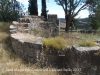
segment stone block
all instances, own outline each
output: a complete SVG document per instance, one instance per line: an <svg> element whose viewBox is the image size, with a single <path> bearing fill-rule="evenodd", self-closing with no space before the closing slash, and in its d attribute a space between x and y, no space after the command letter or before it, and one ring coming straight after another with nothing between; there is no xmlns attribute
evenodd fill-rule
<svg viewBox="0 0 100 75"><path fill-rule="evenodd" d="M28 18L20 18L19 17L18 22L22 23L20 22L30 23L30 19Z"/></svg>
<svg viewBox="0 0 100 75"><path fill-rule="evenodd" d="M17 30L13 29L15 30L10 30L10 33L13 34L17 32Z"/></svg>
<svg viewBox="0 0 100 75"><path fill-rule="evenodd" d="M20 23L16 21L13 21L12 24L16 26Z"/></svg>
<svg viewBox="0 0 100 75"><path fill-rule="evenodd" d="M94 67L100 66L100 59L99 61L100 57L96 55L95 55L100 49L100 47L99 46L89 47L85 47L73 46L69 52L68 53L67 55L66 53L66 57L68 57L68 62L69 60L68 64L71 68L72 65L72 68L81 68L82 73L87 74L88 73L92 73L94 71L95 72L98 70L93 70ZM89 74L92 75L94 74Z"/></svg>
<svg viewBox="0 0 100 75"><path fill-rule="evenodd" d="M12 25L11 24L9 28L12 30L16 29L16 26Z"/></svg>
<svg viewBox="0 0 100 75"><path fill-rule="evenodd" d="M56 22L57 20L57 15L55 14L48 14L48 20L52 22Z"/></svg>

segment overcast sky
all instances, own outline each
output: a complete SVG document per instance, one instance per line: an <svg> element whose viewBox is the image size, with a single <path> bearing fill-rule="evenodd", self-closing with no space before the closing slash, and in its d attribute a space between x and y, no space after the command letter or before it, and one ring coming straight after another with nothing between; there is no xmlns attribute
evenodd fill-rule
<svg viewBox="0 0 100 75"><path fill-rule="evenodd" d="M49 10L48 14L57 14L59 18L64 18L64 12L61 6L57 5L55 1L54 3L54 0L46 0L47 2L47 10ZM88 13L89 14L87 10L82 10L84 11L81 11L77 17L83 18L88 17ZM22 3L27 10L28 7L28 0L17 0ZM40 16L41 10L41 0L38 0L38 10Z"/></svg>

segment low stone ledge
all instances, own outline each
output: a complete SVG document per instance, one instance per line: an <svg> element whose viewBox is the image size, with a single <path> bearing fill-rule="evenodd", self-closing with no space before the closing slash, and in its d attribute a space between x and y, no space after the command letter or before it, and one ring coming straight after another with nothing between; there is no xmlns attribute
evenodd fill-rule
<svg viewBox="0 0 100 75"><path fill-rule="evenodd" d="M41 39L41 37L36 37L32 35L28 34L20 33L14 33L16 34L11 34L11 37L18 40L22 42L27 42L25 41L32 43L30 42L35 43L39 42L37 43L42 44Z"/></svg>
<svg viewBox="0 0 100 75"><path fill-rule="evenodd" d="M96 42L100 44L100 39L95 39L95 43Z"/></svg>
<svg viewBox="0 0 100 75"><path fill-rule="evenodd" d="M17 28L15 27L17 26L12 25L11 24L9 28L12 30Z"/></svg>
<svg viewBox="0 0 100 75"><path fill-rule="evenodd" d="M14 25L18 25L20 23L16 21L13 21L12 24Z"/></svg>
<svg viewBox="0 0 100 75"><path fill-rule="evenodd" d="M98 46L89 47L85 47L75 46L74 44L73 48L76 48L74 49L81 52L88 51L86 52L91 51L96 51L100 50L100 47Z"/></svg>
<svg viewBox="0 0 100 75"><path fill-rule="evenodd" d="M10 30L10 33L13 34L17 32L17 30L13 29L15 30Z"/></svg>
<svg viewBox="0 0 100 75"><path fill-rule="evenodd" d="M19 26L26 27L29 27L27 26L31 23L19 23L18 27Z"/></svg>
<svg viewBox="0 0 100 75"><path fill-rule="evenodd" d="M30 23L30 19L28 18L19 18L18 21L19 22L21 23L22 22Z"/></svg>
<svg viewBox="0 0 100 75"><path fill-rule="evenodd" d="M15 53L22 58L30 62L35 63L39 61L40 59L41 54L40 53L42 50L42 46L41 37L35 37L31 35L25 34L17 33L15 34L11 34L12 45Z"/></svg>

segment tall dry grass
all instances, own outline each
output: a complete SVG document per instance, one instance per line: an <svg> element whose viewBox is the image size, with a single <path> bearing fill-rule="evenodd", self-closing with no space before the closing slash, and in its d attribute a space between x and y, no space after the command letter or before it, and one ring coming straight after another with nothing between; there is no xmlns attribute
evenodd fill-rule
<svg viewBox="0 0 100 75"><path fill-rule="evenodd" d="M92 41L95 41L95 40L100 38L100 34L97 33L94 34L94 33L79 33L79 32L69 32L69 33L61 32L60 35L59 35L60 37L64 38L65 41L67 46L71 46L76 44L81 44L79 43L80 41L84 41L84 42L86 41L85 39L88 39ZM92 43L93 44L92 42L90 44ZM93 45L93 46L95 46ZM84 44L85 44L85 43ZM92 45L91 46L92 46Z"/></svg>

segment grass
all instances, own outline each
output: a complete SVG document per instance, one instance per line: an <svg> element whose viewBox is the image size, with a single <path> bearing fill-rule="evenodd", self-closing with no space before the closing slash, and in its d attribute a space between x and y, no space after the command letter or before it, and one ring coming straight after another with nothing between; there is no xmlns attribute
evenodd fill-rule
<svg viewBox="0 0 100 75"><path fill-rule="evenodd" d="M63 38L64 39L67 46L71 46L76 44L81 44L82 40L85 45L84 41L85 43L87 38L90 42L91 41L90 45L91 43L91 47L92 46L94 42L92 42L96 39L100 38L100 34L96 33L95 34L93 33L84 33L72 32L74 33L68 32L70 33L61 32L59 36ZM80 42L81 43L79 43L79 42ZM94 43L94 45L95 45L95 44Z"/></svg>
<svg viewBox="0 0 100 75"><path fill-rule="evenodd" d="M25 61L18 57L13 51L10 38L9 29L10 23L8 23L0 22L0 75L62 75L60 73L51 71L47 72L48 71L35 71L35 69L40 69L40 67L39 67L35 64L25 63ZM49 67L49 69L53 69L51 68ZM47 69L46 67L45 69Z"/></svg>
<svg viewBox="0 0 100 75"><path fill-rule="evenodd" d="M73 32L72 34L70 31L69 33L62 32L60 33L59 37L61 37L63 40L62 42L64 42L66 44L66 46L71 46L77 44L81 46L96 46L97 44L96 42L94 42L95 39L100 38L100 34L93 34L93 33L89 33L89 34L88 33L78 33L78 32ZM55 48L59 46L56 45L56 42L52 38L50 39L50 38L46 39L45 38L43 40L44 41L44 45L45 45L49 47L51 46L51 42L53 47L55 47ZM57 40L61 42L61 40ZM53 43L52 42L53 42ZM61 44L60 44L61 45ZM60 47L60 46L59 47Z"/></svg>
<svg viewBox="0 0 100 75"><path fill-rule="evenodd" d="M79 33L68 33L62 32L62 34L61 32L59 36L63 38L67 46L71 46L78 43L79 39L78 39L75 37L79 35Z"/></svg>
<svg viewBox="0 0 100 75"><path fill-rule="evenodd" d="M43 43L43 45L47 47L47 48L51 48L56 50L60 50L65 47L65 43L64 39L63 39L60 37L52 37L50 38L44 38L42 39Z"/></svg>
<svg viewBox="0 0 100 75"><path fill-rule="evenodd" d="M95 46L99 45L95 42L90 38L91 39L87 38L89 39L80 40L79 42L79 46L83 46L84 47L88 46L89 47Z"/></svg>

